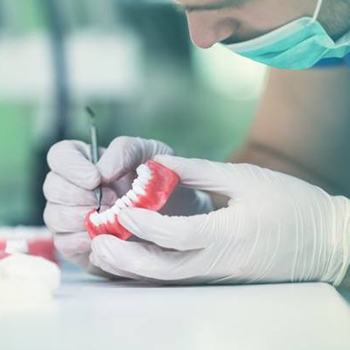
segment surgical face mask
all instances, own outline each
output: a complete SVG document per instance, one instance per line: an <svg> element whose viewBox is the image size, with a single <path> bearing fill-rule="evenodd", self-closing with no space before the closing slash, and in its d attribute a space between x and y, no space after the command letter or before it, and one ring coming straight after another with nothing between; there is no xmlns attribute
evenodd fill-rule
<svg viewBox="0 0 350 350"><path fill-rule="evenodd" d="M336 41L331 38L317 19L322 5L322 0L318 0L317 7L313 17L304 17L296 20L264 35L251 40L235 44L225 45L230 50L240 55L276 68L287 69L304 69L311 68L321 60L328 58L344 58L350 51L350 31L345 35Z"/></svg>

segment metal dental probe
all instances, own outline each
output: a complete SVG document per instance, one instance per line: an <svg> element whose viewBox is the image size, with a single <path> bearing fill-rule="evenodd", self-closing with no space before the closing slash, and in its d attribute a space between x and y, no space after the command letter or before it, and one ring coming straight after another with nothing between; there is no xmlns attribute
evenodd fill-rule
<svg viewBox="0 0 350 350"><path fill-rule="evenodd" d="M91 144L90 147L90 156L92 163L96 165L99 159L98 144L97 133L97 129L95 119L95 113L90 107L86 107L86 111L89 117L90 137ZM103 188L100 187L96 188L95 193L97 204L97 211L99 212L101 208L102 196L102 189Z"/></svg>

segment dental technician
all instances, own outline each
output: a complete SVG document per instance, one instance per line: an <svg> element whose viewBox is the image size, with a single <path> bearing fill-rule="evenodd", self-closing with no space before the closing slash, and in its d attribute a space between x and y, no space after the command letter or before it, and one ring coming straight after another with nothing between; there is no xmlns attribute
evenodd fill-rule
<svg viewBox="0 0 350 350"><path fill-rule="evenodd" d="M172 149L161 142L128 137L117 137L104 152L96 167L88 161L88 145L78 141L63 141L53 146L48 155L48 160L51 170L45 182L44 191L47 201L44 217L48 227L56 233L56 246L65 256L93 273L164 283L194 284L199 283L222 284L322 281L337 285L347 282L350 259L350 201L346 196L350 196L350 159L342 157L350 152L350 0L180 0L177 4L185 10L192 41L201 48L208 48L217 43L223 44L236 53L273 68L254 123L246 143L239 153L234 155L232 163L222 163L199 159L176 158ZM136 166L152 158L173 170L180 176L182 184L161 214L143 209L123 209L119 217L121 223L136 236L136 240L122 241L115 237L106 235L97 237L91 243L84 228L83 218L95 205L94 188L103 184L103 203L105 207L113 205L115 200L129 189ZM224 205L213 210L216 195L227 199Z"/></svg>

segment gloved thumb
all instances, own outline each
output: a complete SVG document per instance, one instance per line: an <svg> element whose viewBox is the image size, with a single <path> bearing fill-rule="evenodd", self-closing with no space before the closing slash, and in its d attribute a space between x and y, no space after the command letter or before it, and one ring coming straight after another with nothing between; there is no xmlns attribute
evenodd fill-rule
<svg viewBox="0 0 350 350"><path fill-rule="evenodd" d="M121 178L130 172L135 170L141 164L152 158L158 154L173 154L173 150L168 146L160 141L152 140L148 140L132 137L122 136L113 140L102 156L97 165L102 178L103 183L110 183Z"/></svg>
<svg viewBox="0 0 350 350"><path fill-rule="evenodd" d="M191 159L165 155L159 155L153 158L155 160L178 174L182 185L191 188L219 194L230 197L236 196L250 190L256 178L255 170L259 167L247 164L240 164L222 163L199 159Z"/></svg>
<svg viewBox="0 0 350 350"><path fill-rule="evenodd" d="M205 214L190 216L170 216L162 215L157 212L149 210L137 208L128 208L121 211L119 218L120 223L128 230L139 238L156 244L164 248L175 249L181 251L200 249L204 248L210 245L210 240L207 234L209 216Z"/></svg>

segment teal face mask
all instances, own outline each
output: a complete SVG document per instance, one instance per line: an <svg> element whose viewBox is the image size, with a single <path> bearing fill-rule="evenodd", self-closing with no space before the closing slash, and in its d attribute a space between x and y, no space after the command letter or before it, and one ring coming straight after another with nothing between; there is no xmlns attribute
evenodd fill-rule
<svg viewBox="0 0 350 350"><path fill-rule="evenodd" d="M230 50L240 55L276 68L285 69L304 69L311 68L321 60L328 58L344 58L350 51L350 31L336 42L332 39L317 19L322 5L322 0L318 0L317 8L313 17L304 17L296 20L280 28L270 32L264 35L251 40L235 44L225 45Z"/></svg>

